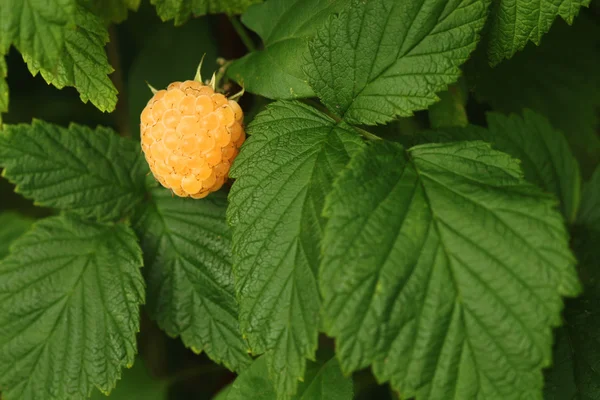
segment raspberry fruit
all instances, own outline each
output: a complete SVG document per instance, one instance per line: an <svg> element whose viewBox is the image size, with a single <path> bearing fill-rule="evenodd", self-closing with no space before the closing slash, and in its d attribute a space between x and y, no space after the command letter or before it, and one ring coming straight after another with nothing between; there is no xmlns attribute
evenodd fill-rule
<svg viewBox="0 0 600 400"><path fill-rule="evenodd" d="M245 132L242 124L243 113L237 102L215 92L211 86L207 86L196 80L171 83L166 90L157 90L141 114L141 138L142 148L153 175L162 185L181 197L203 198L212 192L219 190L227 179L230 166L245 139Z"/></svg>

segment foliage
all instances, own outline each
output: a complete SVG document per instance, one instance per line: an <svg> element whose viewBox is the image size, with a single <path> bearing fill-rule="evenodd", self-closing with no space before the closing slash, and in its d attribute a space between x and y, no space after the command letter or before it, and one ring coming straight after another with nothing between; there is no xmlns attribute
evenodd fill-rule
<svg viewBox="0 0 600 400"><path fill-rule="evenodd" d="M589 5L591 0L544 0L537 2L526 0L499 0L493 4L490 16L490 40L488 53L491 64L498 64L504 59L511 58L518 51L522 50L529 41L539 45L543 35L548 32L556 17L559 16L571 24L580 11L580 7Z"/></svg>
<svg viewBox="0 0 600 400"><path fill-rule="evenodd" d="M1 383L8 398L37 398L47 392L52 398L88 397L95 386L107 394L114 387L123 367L132 365L135 352L135 334L139 328L138 306L144 299L144 285L140 271L142 263L141 252L131 229L123 224L103 224L60 215L35 223L34 228L13 243L10 254L1 263L0 318L3 328L0 338L0 356Z"/></svg>
<svg viewBox="0 0 600 400"><path fill-rule="evenodd" d="M134 228L138 234L145 257L149 313L168 334L182 337L183 342L197 352L204 351L216 361L224 363L228 368L237 371L250 363L245 344L239 334L238 309L235 299L231 266L230 234L224 218L226 206L225 196L218 194L203 202L175 197L165 190L156 188L150 192L150 199L139 211L135 218Z"/></svg>
<svg viewBox="0 0 600 400"><path fill-rule="evenodd" d="M299 385L297 394L293 396L293 400L340 400L352 398L352 387L351 380L343 375L335 358L312 363L308 366L303 383ZM264 356L255 360L249 368L240 375L227 391L223 398L225 400L245 400L251 394L253 399L270 400L277 400L277 393L269 379L267 362Z"/></svg>
<svg viewBox="0 0 600 400"><path fill-rule="evenodd" d="M159 16L164 22L173 18L176 25L181 25L192 15L197 16L204 15L208 13L217 13L221 12L232 13L240 13L247 7L252 4L257 2L257 0L151 0L151 3L155 5Z"/></svg>
<svg viewBox="0 0 600 400"><path fill-rule="evenodd" d="M154 399L291 400L408 399L424 400L597 399L600 393L600 224L599 45L600 8L586 0L155 0L8 0L0 3L0 169L0 390L5 400ZM181 199L159 185L150 174L139 144L139 114L151 96L146 81L161 89L173 81L191 79L204 53L203 76L214 74L217 88L228 95L242 89L247 139L229 171L229 183L203 200Z"/></svg>
<svg viewBox="0 0 600 400"><path fill-rule="evenodd" d="M554 127L564 132L573 151L579 158L584 176L589 177L598 161L598 154L600 150L600 138L597 132L598 119L597 110L600 103L600 74L596 73L600 58L600 54L597 50L600 45L600 25L586 15L581 15L571 27L561 21L557 21L556 26L545 36L539 47L530 44L521 52L516 54L509 62L505 62L493 68L489 67L481 46L465 67L467 79L474 90L474 95L479 101L489 103L495 111L520 113L525 107L547 116Z"/></svg>
<svg viewBox="0 0 600 400"><path fill-rule="evenodd" d="M6 54L11 44L19 50L33 75L40 73L46 81L60 89L66 86L73 86L79 91L81 100L85 102L90 101L102 111L113 111L117 98L117 91L107 75L113 71L108 62L103 48L108 40L108 33L100 18L93 13L83 1L69 0L34 1L9 0L0 3L0 55Z"/></svg>
<svg viewBox="0 0 600 400"><path fill-rule="evenodd" d="M302 70L302 63L298 62L304 55L308 48L308 41L333 13L341 11L349 2L348 0L336 0L327 2L319 0L296 1L292 4L285 0L275 0L251 7L243 14L242 19L243 23L258 34L263 41L264 49L252 52L234 62L228 70L228 75L239 82L248 90L259 95L275 99L290 99L315 96L309 85ZM264 71L270 72L265 75Z"/></svg>

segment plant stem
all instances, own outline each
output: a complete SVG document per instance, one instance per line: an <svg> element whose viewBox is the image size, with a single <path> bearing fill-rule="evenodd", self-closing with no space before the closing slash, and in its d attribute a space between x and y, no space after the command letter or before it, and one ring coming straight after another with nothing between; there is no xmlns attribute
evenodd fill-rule
<svg viewBox="0 0 600 400"><path fill-rule="evenodd" d="M119 96L114 113L116 121L115 121L120 135L126 137L132 136L129 121L129 115L127 95L125 88L120 57L117 31L114 24L109 27L110 40L107 46L107 54L109 62L114 69L114 71L110 76L113 83L119 94Z"/></svg>
<svg viewBox="0 0 600 400"><path fill-rule="evenodd" d="M215 80L217 88L218 87L220 86L221 81L225 75L227 69L232 62L232 60L228 60L230 61L224 61L220 66L215 75Z"/></svg>
<svg viewBox="0 0 600 400"><path fill-rule="evenodd" d="M242 41L245 46L248 50L248 51L253 52L257 50L255 45L252 40L248 32L242 24L236 17L232 15L228 15L228 18L232 25L234 29Z"/></svg>
<svg viewBox="0 0 600 400"><path fill-rule="evenodd" d="M465 81L462 77L457 83L450 85L445 92L437 93L441 100L431 106L428 113L430 124L432 128L458 127L465 127L469 124L466 109L466 105L468 98L468 89Z"/></svg>

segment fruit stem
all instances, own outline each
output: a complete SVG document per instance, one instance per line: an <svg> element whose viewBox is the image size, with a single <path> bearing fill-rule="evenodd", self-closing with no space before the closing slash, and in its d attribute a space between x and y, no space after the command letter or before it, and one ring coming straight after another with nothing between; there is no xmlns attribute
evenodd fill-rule
<svg viewBox="0 0 600 400"><path fill-rule="evenodd" d="M215 84L216 88L221 86L221 82L226 73L227 69L232 62L232 61L217 60L220 65L221 65L217 71L213 76L214 82L215 80ZM211 79L211 83L212 85L212 81Z"/></svg>
<svg viewBox="0 0 600 400"><path fill-rule="evenodd" d="M248 32L241 23L236 17L232 15L228 15L228 18L236 32L245 46L249 50L247 51L253 52L257 50L255 45Z"/></svg>

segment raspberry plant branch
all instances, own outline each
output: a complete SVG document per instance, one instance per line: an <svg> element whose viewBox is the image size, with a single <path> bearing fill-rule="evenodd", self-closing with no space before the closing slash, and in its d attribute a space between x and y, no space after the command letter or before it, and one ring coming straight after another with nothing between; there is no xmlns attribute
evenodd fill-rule
<svg viewBox="0 0 600 400"><path fill-rule="evenodd" d="M466 105L468 98L468 88L467 90L465 79L461 77L457 83L449 86L447 90L438 94L440 100L429 108L428 114L430 123L432 128L461 127L466 127L469 123L466 109Z"/></svg>
<svg viewBox="0 0 600 400"><path fill-rule="evenodd" d="M109 30L110 40L106 46L108 59L110 64L115 70L110 76L110 78L114 85L119 95L115 108L114 115L119 134L125 137L131 137L131 132L129 120L128 99L127 92L125 88L123 72L119 46L118 33L115 25L110 25Z"/></svg>
<svg viewBox="0 0 600 400"><path fill-rule="evenodd" d="M219 65L219 69L217 71L215 75L215 80L217 87L218 87L222 86L222 82L226 75L227 70L233 61L231 60L226 60L222 58L218 58L220 59L217 59L217 64ZM243 88L243 83L242 86ZM231 98L234 99L236 98Z"/></svg>
<svg viewBox="0 0 600 400"><path fill-rule="evenodd" d="M257 48L245 27L243 25L236 16L228 14L228 18L234 29L245 46L249 52L256 52Z"/></svg>

